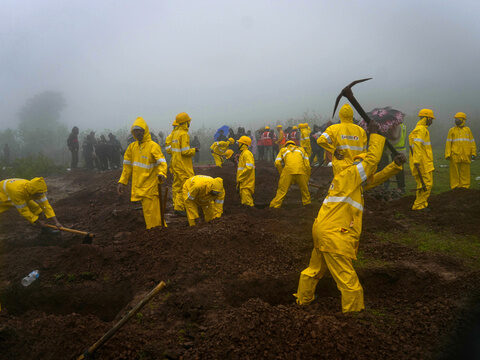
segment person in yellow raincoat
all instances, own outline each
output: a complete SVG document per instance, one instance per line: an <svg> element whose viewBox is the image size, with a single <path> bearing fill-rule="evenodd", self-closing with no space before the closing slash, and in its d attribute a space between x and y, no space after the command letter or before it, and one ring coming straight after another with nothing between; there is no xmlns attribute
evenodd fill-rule
<svg viewBox="0 0 480 360"><path fill-rule="evenodd" d="M277 144L278 150L279 150L283 148L286 142L286 139L285 134L283 130L283 126L281 125L277 125L278 138L277 139L275 142L276 146Z"/></svg>
<svg viewBox="0 0 480 360"><path fill-rule="evenodd" d="M353 163L353 157L366 151L367 141L367 136L365 130L359 126L353 123L353 110L349 104L344 104L339 111L340 123L329 126L317 140L317 144L333 155L332 159L333 173L336 174L340 172L345 168Z"/></svg>
<svg viewBox="0 0 480 360"><path fill-rule="evenodd" d="M176 117L176 121L178 125L177 129L173 132L171 146L172 155L171 166L171 170L173 175L172 192L174 211L176 215L186 216L183 195L183 186L187 179L194 176L192 158L198 150L198 149L190 147L190 138L188 132L191 120L190 116L186 113L179 113Z"/></svg>
<svg viewBox="0 0 480 360"><path fill-rule="evenodd" d="M445 151L445 159L450 160L450 185L452 189L459 187L468 188L470 187L470 167L471 159L476 156L476 145L470 128L465 126L467 118L466 114L462 112L458 112L454 117L456 126L450 129L447 136Z"/></svg>
<svg viewBox="0 0 480 360"><path fill-rule="evenodd" d="M136 141L132 142L125 151L123 165L123 170L117 188L118 194L123 194L125 187L132 177L131 197L131 201L141 201L143 212L147 230L161 225L161 211L159 199L158 185L166 180L167 172L167 164L160 147L157 143L151 140L151 136L147 125L143 118L140 117L136 119L131 128L131 132Z"/></svg>
<svg viewBox="0 0 480 360"><path fill-rule="evenodd" d="M42 177L36 177L31 180L21 179L7 179L0 182L0 214L13 207L28 221L32 224L37 224L41 226L45 225L44 221L39 219L39 215L43 212L46 219L52 219L59 228L63 226L58 220L53 209L50 204L46 196L47 188L45 181Z"/></svg>
<svg viewBox="0 0 480 360"><path fill-rule="evenodd" d="M236 179L242 205L253 207L254 205L253 196L255 189L255 162L253 154L249 149L252 141L250 137L246 136L241 136L238 141L240 154L238 162L237 175Z"/></svg>
<svg viewBox="0 0 480 360"><path fill-rule="evenodd" d="M212 144L210 148L212 156L213 156L216 166L221 167L225 159L229 159L233 154L233 150L229 149L228 150L229 146L235 143L235 141L233 138L229 138L228 141L217 141Z"/></svg>
<svg viewBox="0 0 480 360"><path fill-rule="evenodd" d="M166 137L165 142L165 151L170 155L172 154L171 147L171 145L173 134L177 128L178 126L178 125L175 119L172 124L172 126L173 128L171 133Z"/></svg>
<svg viewBox="0 0 480 360"><path fill-rule="evenodd" d="M188 179L183 186L183 197L188 220L190 226L194 226L199 222L200 218L198 207L201 206L204 216L205 222L208 222L216 218L220 218L223 213L223 206L225 195L225 191L223 185L223 179L219 177L215 178L203 175L197 175Z"/></svg>
<svg viewBox="0 0 480 360"><path fill-rule="evenodd" d="M308 188L308 184L311 172L311 169L308 156L303 148L296 146L293 141L288 141L278 154L275 161L275 165L280 175L276 195L270 204L270 207L275 208L280 208L285 197L292 183L298 184L302 195L302 202L304 206L311 203L310 194Z"/></svg>
<svg viewBox="0 0 480 360"><path fill-rule="evenodd" d="M412 210L421 210L428 207L428 200L433 184L433 173L434 169L432 147L428 128L432 123L433 119L435 119L433 111L430 109L421 109L418 115L420 119L414 129L409 135L410 157L409 163L411 172L415 179L416 183L416 198L412 207Z"/></svg>
<svg viewBox="0 0 480 360"><path fill-rule="evenodd" d="M312 148L311 150L310 135L311 132L308 123L302 123L298 125L298 126L300 130L300 146L303 147L309 157L311 156Z"/></svg>
<svg viewBox="0 0 480 360"><path fill-rule="evenodd" d="M370 136L370 143L367 153L359 154L351 165L346 167L339 173L335 174L328 193L319 211L313 226L312 233L314 245L308 268L301 272L297 293L293 295L299 305L308 305L314 300L315 288L328 269L336 283L341 295L342 309L344 313L364 310L364 303L363 290L352 264L352 259L356 259L362 226L362 218L364 207L363 190L371 188L383 182L401 170L401 166L406 160L405 156L401 154L396 156L393 162L381 171L375 174L377 166L382 154L385 138L377 134L379 125L373 122L369 124Z"/></svg>

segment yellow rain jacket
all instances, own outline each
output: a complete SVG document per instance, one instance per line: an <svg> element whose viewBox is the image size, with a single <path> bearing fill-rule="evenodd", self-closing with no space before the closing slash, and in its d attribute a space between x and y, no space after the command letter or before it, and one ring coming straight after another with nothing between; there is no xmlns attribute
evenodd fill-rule
<svg viewBox="0 0 480 360"><path fill-rule="evenodd" d="M474 138L470 128L465 126L465 120L462 119L462 123L460 126L456 126L450 129L448 133L447 138L445 150L445 158L448 159L449 158L453 161L458 163L460 162L471 163L471 156L476 156L476 146Z"/></svg>
<svg viewBox="0 0 480 360"><path fill-rule="evenodd" d="M422 176L434 170L432 149L428 127L426 123L427 118L422 118L418 121L414 130L409 134L410 156L410 168L413 176L415 176L417 172L414 165L417 162L420 166L420 171Z"/></svg>
<svg viewBox="0 0 480 360"><path fill-rule="evenodd" d="M230 141L216 141L211 145L210 149L213 157L215 161L216 166L222 167L222 165L228 149L231 144Z"/></svg>
<svg viewBox="0 0 480 360"><path fill-rule="evenodd" d="M353 163L353 158L358 155L366 151L367 141L367 136L365 131L360 126L353 124L353 111L349 104L344 104L339 111L340 123L338 124L334 124L328 127L317 140L317 144L333 155L336 149L344 155L344 160L339 160L334 156L332 156L332 164L334 174L338 174L345 168Z"/></svg>
<svg viewBox="0 0 480 360"><path fill-rule="evenodd" d="M311 132L309 127L308 124L299 124L300 134L301 132L300 141L300 146L303 147L306 152L308 156L311 156L311 152L310 135Z"/></svg>
<svg viewBox="0 0 480 360"><path fill-rule="evenodd" d="M280 174L280 177L276 194L269 206L275 208L281 207L281 205L292 183L297 184L299 186L302 196L302 204L307 205L311 203L310 194L308 188L308 183L311 173L311 169L308 156L305 150L301 147L292 144L288 144L280 150L275 161L275 165Z"/></svg>
<svg viewBox="0 0 480 360"><path fill-rule="evenodd" d="M277 144L280 149L284 146L286 141L285 134L282 128L278 132L278 139L275 143Z"/></svg>
<svg viewBox="0 0 480 360"><path fill-rule="evenodd" d="M292 175L299 174L306 175L310 176L311 169L308 156L305 150L301 147L296 146L289 143L287 146L281 149L277 156L275 160L275 165L280 174L288 174Z"/></svg>
<svg viewBox="0 0 480 360"><path fill-rule="evenodd" d="M324 201L313 226L313 233L314 247L324 252L342 255L351 259L356 259L362 226L362 219L364 207L363 191L364 189L361 185L365 184L365 190L377 186L403 169L393 162L376 174L377 165L382 155L385 138L377 134L371 134L369 148L363 160L357 164L353 164L334 176L330 189Z"/></svg>
<svg viewBox="0 0 480 360"><path fill-rule="evenodd" d="M447 140L445 150L445 158L450 160L450 164L449 168L450 174L450 184L452 189L459 187L468 188L470 187L470 177L471 179L470 165L472 156L476 156L476 145L471 130L465 126L465 119L460 119L463 120L461 124L450 129L447 136Z"/></svg>
<svg viewBox="0 0 480 360"><path fill-rule="evenodd" d="M184 211L183 197L182 194L183 190L183 186L186 180L194 175L192 160L192 158L195 154L195 148L190 148L190 138L188 132L188 121L178 125L176 130L172 133L171 152L172 150L171 171L173 175L172 190L172 197L175 211Z"/></svg>
<svg viewBox="0 0 480 360"><path fill-rule="evenodd" d="M199 205L201 207L205 217L205 221L208 222L223 215L223 207L225 195L225 191L223 185L223 179L218 177L214 178L202 175L197 175L188 179L183 186L183 197L187 214L187 216L190 226L195 226L195 219L199 218L198 207ZM209 193L213 190L219 192L219 196L214 196Z"/></svg>
<svg viewBox="0 0 480 360"><path fill-rule="evenodd" d="M253 196L255 189L255 164L254 157L246 144L240 144L240 149L241 153L239 158L237 172L237 178L236 178L240 193L241 201L242 204L250 206L254 206Z"/></svg>
<svg viewBox="0 0 480 360"><path fill-rule="evenodd" d="M166 137L165 144L165 150L168 154L172 155L171 144L174 132L176 131L177 127L174 127L171 133Z"/></svg>
<svg viewBox="0 0 480 360"><path fill-rule="evenodd" d="M21 215L31 223L33 223L38 219L38 215L43 211L45 214L46 218L51 218L56 216L46 196L47 188L45 181L42 177L38 177L31 180L19 179L7 179L0 182L0 213L5 211L12 207L15 207ZM43 193L43 196L39 199L34 199L32 195Z"/></svg>
<svg viewBox="0 0 480 360"><path fill-rule="evenodd" d="M167 164L159 145L151 140L151 136L147 125L142 117L137 118L132 127L139 126L145 130L144 136L141 142L137 140L129 145L124 154L123 169L119 183L126 185L128 184L130 177L132 177L132 182L131 201L139 201L145 198L151 198L158 195L158 175L167 176Z"/></svg>

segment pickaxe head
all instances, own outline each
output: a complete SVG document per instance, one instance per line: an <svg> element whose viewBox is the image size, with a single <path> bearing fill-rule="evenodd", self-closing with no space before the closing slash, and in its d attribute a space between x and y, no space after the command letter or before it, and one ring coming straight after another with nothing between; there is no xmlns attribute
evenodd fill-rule
<svg viewBox="0 0 480 360"><path fill-rule="evenodd" d="M355 85L362 82L372 79L373 78L364 78L366 79L362 79L354 81L348 85L344 88L342 90L338 96L337 96L334 108L332 115L332 119L333 118L339 103L340 99L344 96L351 101L351 97L352 93L351 88Z"/></svg>

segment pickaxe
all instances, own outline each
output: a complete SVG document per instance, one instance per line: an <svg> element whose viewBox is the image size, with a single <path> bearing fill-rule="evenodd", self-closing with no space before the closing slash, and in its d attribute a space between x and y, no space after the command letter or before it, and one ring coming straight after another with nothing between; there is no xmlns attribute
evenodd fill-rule
<svg viewBox="0 0 480 360"><path fill-rule="evenodd" d="M342 96L348 99L349 101L364 120L368 124L371 120L367 114L363 109L354 96L351 88L356 84L370 80L371 78L366 78L364 79L356 80L351 83L344 88L342 90L338 96L337 96L332 116L332 119L335 113L338 106L340 100ZM387 139L386 144L394 157L399 154L397 150L393 147Z"/></svg>

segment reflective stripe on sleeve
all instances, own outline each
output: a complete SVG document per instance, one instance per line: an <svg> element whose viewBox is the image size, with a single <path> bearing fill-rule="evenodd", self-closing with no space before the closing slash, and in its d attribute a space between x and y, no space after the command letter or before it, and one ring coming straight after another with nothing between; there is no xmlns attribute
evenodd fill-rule
<svg viewBox="0 0 480 360"><path fill-rule="evenodd" d="M323 204L332 203L338 203L340 202L347 203L354 207L363 212L363 206L359 203L355 201L349 197L337 197L331 196L333 197L327 197L323 202Z"/></svg>
<svg viewBox="0 0 480 360"><path fill-rule="evenodd" d="M331 142L332 144L332 141L329 135L325 132L320 136L324 136L330 144Z"/></svg>
<svg viewBox="0 0 480 360"><path fill-rule="evenodd" d="M224 200L220 200L216 199L215 202L215 203L222 204L224 203Z"/></svg>
<svg viewBox="0 0 480 360"><path fill-rule="evenodd" d="M242 167L238 167L237 170L238 171L244 170L246 168Z"/></svg>
<svg viewBox="0 0 480 360"><path fill-rule="evenodd" d="M254 164L250 163L249 163L244 164L248 167L255 167Z"/></svg>
<svg viewBox="0 0 480 360"><path fill-rule="evenodd" d="M413 141L415 142L419 142L425 145L431 145L431 142L425 142L423 139L419 138L414 138Z"/></svg>
<svg viewBox="0 0 480 360"><path fill-rule="evenodd" d="M188 147L185 147L180 149L181 152L190 150L192 148Z"/></svg>
<svg viewBox="0 0 480 360"><path fill-rule="evenodd" d="M20 205L14 204L14 206L18 209L20 209L25 207L28 205L25 203L21 204L18 204Z"/></svg>
<svg viewBox="0 0 480 360"><path fill-rule="evenodd" d="M362 181L363 182L367 180L367 176L364 169L362 162L361 162L356 165L360 176Z"/></svg>
<svg viewBox="0 0 480 360"><path fill-rule="evenodd" d="M161 163L166 163L166 160L162 158L161 158L157 160L156 163L157 165Z"/></svg>
<svg viewBox="0 0 480 360"><path fill-rule="evenodd" d="M41 197L43 198L38 199L38 202L46 202L48 200L46 196Z"/></svg>
<svg viewBox="0 0 480 360"><path fill-rule="evenodd" d="M195 198L189 194L191 193L189 191L188 193L188 197L190 200L194 200Z"/></svg>
<svg viewBox="0 0 480 360"><path fill-rule="evenodd" d="M124 160L123 163L124 164L128 165L132 165L132 162L128 160Z"/></svg>

